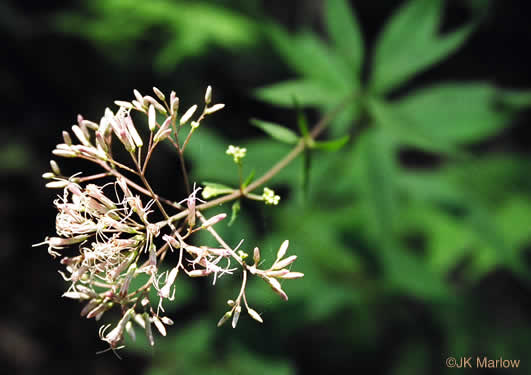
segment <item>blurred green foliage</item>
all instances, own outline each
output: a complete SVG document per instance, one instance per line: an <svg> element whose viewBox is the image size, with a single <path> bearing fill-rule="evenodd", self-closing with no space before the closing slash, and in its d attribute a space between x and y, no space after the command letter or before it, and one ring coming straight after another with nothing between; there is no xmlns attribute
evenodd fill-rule
<svg viewBox="0 0 531 375"><path fill-rule="evenodd" d="M85 3L88 15L72 12L57 15L56 24L62 31L82 36L94 42L97 47L102 47L109 57L123 60L130 56L139 42L152 42L159 50L154 60L155 67L163 71L169 71L184 58L204 54L212 46L221 46L227 48L235 48L247 46L255 42L257 38L257 26L248 18L221 6L205 2L160 0L141 2L133 0L90 0ZM153 36L152 31L157 31L157 41Z"/></svg>
<svg viewBox="0 0 531 375"><path fill-rule="evenodd" d="M337 153L312 150L311 163L298 159L277 175L272 182L285 192L280 206L252 211L245 201L233 226L217 225L229 243L236 244L243 237L248 251L258 243L265 259L272 259L279 244L287 238L298 257L296 269L306 274L303 280L283 285L291 299L286 305L260 282L251 281L248 296L254 308L264 314L263 327L244 320L238 330L214 327L238 280L219 280L206 311L186 322L177 322L171 337L158 340L149 374L183 373L218 374L295 374L294 356L302 352L316 357L309 362L325 366L332 361L345 361L345 369L355 353L375 353L386 344L385 328L401 325L404 344L388 372L394 374L426 374L448 354L469 355L475 353L524 359L531 332L530 323L520 316L511 323L513 335L496 324L501 312L484 313L490 306L478 297L476 291L494 271L505 270L527 285L530 280L524 252L531 242L528 220L531 215L531 161L515 154L471 151L509 127L519 111L531 106L531 93L502 89L486 82L437 82L417 89L402 91L414 77L443 61L464 46L476 27L473 22L441 35L443 0L409 0L396 10L383 28L372 51L367 50L355 12L345 0L325 0L324 19L328 40L312 31L289 32L274 23L258 23L212 3L191 2L111 0L87 2L91 17L63 13L58 19L61 29L81 35L112 51L111 57L128 52L154 27L161 27L169 34L160 42L156 65L167 70L184 58L204 54L210 44L231 48L255 44L262 29L275 50L294 73L294 77L255 90L258 99L283 108L294 108L294 97L301 107L324 114L348 100L326 135L332 139L350 135L350 139ZM195 147L189 147L193 180L238 186L237 170L229 157L222 158L228 142L204 125L194 136ZM295 133L266 119L253 122L273 138L254 138L239 142L248 149L244 165L244 176L254 170L258 177L289 151ZM420 304L440 342L429 346L430 338L406 335L418 322L408 303ZM421 170L399 160L400 152L414 149L438 156L441 161ZM308 338L315 334L316 347L309 341L299 352L289 345L294 334ZM183 293L177 305L168 307L168 313L194 299L192 292ZM147 353L143 341L128 345L132 351ZM305 175L309 190L305 199L301 185ZM230 212L229 205L218 210Z"/></svg>

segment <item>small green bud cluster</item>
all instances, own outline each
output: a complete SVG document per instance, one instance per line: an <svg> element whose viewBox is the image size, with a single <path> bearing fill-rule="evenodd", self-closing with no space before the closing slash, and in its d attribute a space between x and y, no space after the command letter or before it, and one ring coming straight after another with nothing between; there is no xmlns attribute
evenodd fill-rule
<svg viewBox="0 0 531 375"><path fill-rule="evenodd" d="M280 201L280 197L279 195L275 195L275 192L271 189L265 187L262 196L262 198L266 204L271 205L278 205L279 201Z"/></svg>
<svg viewBox="0 0 531 375"><path fill-rule="evenodd" d="M237 146L231 145L230 144L226 151L226 154L232 156L234 161L236 164L240 164L242 159L245 157L247 149L245 148L241 148Z"/></svg>

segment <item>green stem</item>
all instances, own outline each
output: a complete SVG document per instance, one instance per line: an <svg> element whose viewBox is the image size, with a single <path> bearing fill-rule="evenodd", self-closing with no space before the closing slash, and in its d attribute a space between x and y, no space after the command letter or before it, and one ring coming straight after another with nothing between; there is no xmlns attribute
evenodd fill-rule
<svg viewBox="0 0 531 375"><path fill-rule="evenodd" d="M230 194L221 197L195 207L196 211L204 210L239 198L251 192L268 181L295 159L307 146L305 140L300 140L294 148L283 158L278 162L263 175L244 189L240 190L236 190ZM309 136L313 139L317 138L352 99L352 96L348 96L336 107L319 121L312 129ZM159 225L169 224L188 216L188 210L185 210L172 216L167 220L156 223Z"/></svg>

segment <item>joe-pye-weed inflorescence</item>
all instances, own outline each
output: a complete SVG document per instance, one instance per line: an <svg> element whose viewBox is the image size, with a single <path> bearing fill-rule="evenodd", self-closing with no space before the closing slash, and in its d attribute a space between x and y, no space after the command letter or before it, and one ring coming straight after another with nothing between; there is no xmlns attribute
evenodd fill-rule
<svg viewBox="0 0 531 375"><path fill-rule="evenodd" d="M243 240L235 247L228 245L214 229L215 224L226 218L225 213L209 217L204 214L205 209L239 198L258 200L270 205L278 205L280 197L265 186L262 196L250 193L272 177L283 166L277 164L270 172L251 184L241 180L241 166L247 150L230 144L226 153L234 159L240 173L240 187L233 189L216 184L206 185L204 189L190 183L184 159L185 151L204 118L223 108L225 104L211 104L212 90L210 86L206 90L203 111L194 119L198 108L195 104L179 116L179 99L173 90L168 99L157 87L152 88L156 96L142 95L135 89L133 101L115 101L118 108L115 112L107 108L99 123L89 121L79 115L71 133L63 130L63 142L52 151L55 156L88 160L101 167L102 173L84 176L80 173L69 177L63 175L57 163L51 160L51 171L42 176L49 181L46 187L64 190L53 202L57 209L56 226L57 236L47 237L40 245L47 245L50 256L61 257L60 262L65 268L60 274L70 284L63 296L85 303L80 315L98 320L109 310L116 308L122 313L118 323L101 326L99 335L113 350L122 346L125 332L135 339L135 324L143 329L150 345L154 345L153 324L161 335L166 336L166 326L173 324L172 320L164 314L164 300L173 300L175 294L175 281L179 274L191 277L212 277L214 284L218 277L238 271L242 274L241 288L235 299L227 301L230 309L220 319L218 327L230 319L235 328L243 308L255 320L262 322L260 314L249 306L245 291L249 274L261 278L284 300L288 299L279 280L301 278L304 274L289 270L297 256L287 256L288 240L282 242L272 267L260 269L263 264L258 246L248 253L241 247ZM146 176L152 154L162 142L170 142L179 157L184 187L189 195L178 203L162 197L155 192ZM208 231L220 246L215 248L191 243L191 235L199 231ZM136 127L133 114L147 117L149 140L141 137L148 131ZM132 280L141 275L147 275L148 281L138 288L132 288ZM117 155L125 153L117 147L124 149L131 159L127 162L117 160ZM149 294L152 289L156 290L158 301L150 301ZM155 209L163 220L153 221ZM203 199L216 198L206 202L198 197L201 192Z"/></svg>

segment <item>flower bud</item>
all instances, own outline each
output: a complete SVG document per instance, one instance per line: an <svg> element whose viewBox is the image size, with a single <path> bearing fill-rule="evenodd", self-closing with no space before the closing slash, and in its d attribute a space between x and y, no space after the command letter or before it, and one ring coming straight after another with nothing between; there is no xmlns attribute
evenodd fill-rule
<svg viewBox="0 0 531 375"><path fill-rule="evenodd" d="M294 256L290 256L275 263L272 268L274 270L281 269L286 267L292 263L297 259L297 256L293 255Z"/></svg>
<svg viewBox="0 0 531 375"><path fill-rule="evenodd" d="M213 271L205 269L200 269L202 270L194 270L187 272L188 276L191 277L202 277L207 276Z"/></svg>
<svg viewBox="0 0 531 375"><path fill-rule="evenodd" d="M124 124L123 124L116 118L112 118L110 121L111 126L114 132L117 137L122 143L126 149L126 150L130 152L134 152L136 147L133 143L132 139L126 130Z"/></svg>
<svg viewBox="0 0 531 375"><path fill-rule="evenodd" d="M149 265L156 269L157 263L157 257L156 250L156 246L152 243L149 250Z"/></svg>
<svg viewBox="0 0 531 375"><path fill-rule="evenodd" d="M87 157L92 158L100 159L106 161L108 158L106 153L100 148L99 149L95 147L91 146L77 145L72 146L73 150L82 155Z"/></svg>
<svg viewBox="0 0 531 375"><path fill-rule="evenodd" d="M88 147L92 146L91 145L90 143L81 129L78 125L73 125L72 128L72 130L76 136L82 144Z"/></svg>
<svg viewBox="0 0 531 375"><path fill-rule="evenodd" d="M289 273L282 275L284 276L280 276L280 278L285 279L295 279L304 277L304 273L298 272L287 272Z"/></svg>
<svg viewBox="0 0 531 375"><path fill-rule="evenodd" d="M80 315L82 317L86 315L91 311L97 306L99 305L100 301L98 300L93 299L85 305L83 309L81 310Z"/></svg>
<svg viewBox="0 0 531 375"><path fill-rule="evenodd" d="M156 114L154 106L152 104L149 106L148 113L148 120L149 130L153 132L155 130L156 126Z"/></svg>
<svg viewBox="0 0 531 375"><path fill-rule="evenodd" d="M235 328L238 322L241 311L241 306L239 305L237 305L234 310L234 312L232 320L232 327Z"/></svg>
<svg viewBox="0 0 531 375"><path fill-rule="evenodd" d="M165 95L162 93L163 92L156 87L153 87L153 90L157 97L162 101L166 100L165 99Z"/></svg>
<svg viewBox="0 0 531 375"><path fill-rule="evenodd" d="M226 218L227 215L225 213L221 213L221 214L216 215L206 221L202 224L201 228L205 229L214 225Z"/></svg>
<svg viewBox="0 0 531 375"><path fill-rule="evenodd" d="M80 292L70 291L72 292L67 292L63 293L62 297L68 298L81 300L85 300L90 299L90 296L84 293Z"/></svg>
<svg viewBox="0 0 531 375"><path fill-rule="evenodd" d="M226 151L226 154L232 156L235 163L239 164L246 154L246 148L242 148L237 146L231 145L229 145Z"/></svg>
<svg viewBox="0 0 531 375"><path fill-rule="evenodd" d="M135 322L144 329L145 329L145 323L144 319L143 314L136 314L133 319L134 319Z"/></svg>
<svg viewBox="0 0 531 375"><path fill-rule="evenodd" d="M269 277L276 277L274 278L280 277L290 272L290 271L286 269L281 269L283 270L270 271L266 271L265 275L266 274Z"/></svg>
<svg viewBox="0 0 531 375"><path fill-rule="evenodd" d="M155 99L152 97L148 95L146 96L144 96L142 103L143 105L147 107L149 105L147 104L152 104L158 112L162 113L162 114L166 115L167 113L166 109Z"/></svg>
<svg viewBox="0 0 531 375"><path fill-rule="evenodd" d="M114 118L114 114L112 110L109 108L107 106L104 112L104 115L109 122Z"/></svg>
<svg viewBox="0 0 531 375"><path fill-rule="evenodd" d="M189 108L181 118L180 120L180 124L181 126L188 122L195 112L197 108L197 105L193 105L193 106Z"/></svg>
<svg viewBox="0 0 531 375"><path fill-rule="evenodd" d="M88 238L88 235L80 235L78 236L66 238L56 237L52 237L46 238L45 242L44 243L48 244L50 247L55 248L60 248L74 244L80 243L84 241Z"/></svg>
<svg viewBox="0 0 531 375"><path fill-rule="evenodd" d="M97 130L99 126L98 124L92 121L88 120L82 120L80 127L82 124L85 128L93 130ZM130 106L130 103L129 104Z"/></svg>
<svg viewBox="0 0 531 375"><path fill-rule="evenodd" d="M160 128L157 132L154 137L154 142L156 143L161 141L168 137L171 133L170 125L173 118L169 117L168 116Z"/></svg>
<svg viewBox="0 0 531 375"><path fill-rule="evenodd" d="M154 346L154 339L151 327L151 322L148 313L144 313L142 316L145 323L145 328L146 336L150 345L153 346Z"/></svg>
<svg viewBox="0 0 531 375"><path fill-rule="evenodd" d="M58 165L54 160L50 160L50 165L51 169L55 175L61 175L61 173L60 169Z"/></svg>
<svg viewBox="0 0 531 375"><path fill-rule="evenodd" d="M134 89L133 92L136 99L139 103L142 103L143 101L143 97L137 89Z"/></svg>
<svg viewBox="0 0 531 375"><path fill-rule="evenodd" d="M268 283L275 293L276 293L283 299L287 301L288 300L288 296L287 295L282 289L280 284L276 279L267 277L265 279L267 283Z"/></svg>
<svg viewBox="0 0 531 375"><path fill-rule="evenodd" d="M172 325L174 324L173 320L168 317L160 317L161 321L166 325Z"/></svg>
<svg viewBox="0 0 531 375"><path fill-rule="evenodd" d="M54 155L68 158L72 158L77 157L77 153L71 150L58 149L54 149L52 152Z"/></svg>
<svg viewBox="0 0 531 375"><path fill-rule="evenodd" d="M137 147L141 147L143 146L143 142L137 131L135 126L130 116L125 116L124 121L127 127L127 129Z"/></svg>
<svg viewBox="0 0 531 375"><path fill-rule="evenodd" d="M204 100L206 105L210 104L212 96L212 87L209 85L206 90Z"/></svg>
<svg viewBox="0 0 531 375"><path fill-rule="evenodd" d="M281 245L277 253L277 260L278 260L282 259L285 255L288 247L289 245L289 240L285 240Z"/></svg>
<svg viewBox="0 0 531 375"><path fill-rule="evenodd" d="M219 103L211 107L207 108L206 107L205 114L211 114L216 112L224 108L225 106L225 104Z"/></svg>
<svg viewBox="0 0 531 375"><path fill-rule="evenodd" d="M109 129L110 123L106 116L102 116L100 120L98 131L100 132L102 136L104 136L110 132L110 127Z"/></svg>
<svg viewBox="0 0 531 375"><path fill-rule="evenodd" d="M261 317L256 311L251 308L248 308L247 310L249 315L255 320L261 323L263 323L263 321Z"/></svg>
<svg viewBox="0 0 531 375"><path fill-rule="evenodd" d="M159 318L155 315L153 315L152 319L157 329L162 336L166 336L167 333L164 325Z"/></svg>
<svg viewBox="0 0 531 375"><path fill-rule="evenodd" d="M82 131L86 138L89 139L90 137L90 133L89 133L87 125L84 121L85 121L82 115L78 114L77 119L77 124Z"/></svg>
<svg viewBox="0 0 531 375"><path fill-rule="evenodd" d="M98 321L102 314L113 306L113 302L108 302L104 300L87 314L87 319L92 319L90 318L96 317L96 321L97 319Z"/></svg>
<svg viewBox="0 0 531 375"><path fill-rule="evenodd" d="M171 105L170 103L171 112L172 116L176 116L177 113L179 108L179 98L177 97L175 97L171 99Z"/></svg>
<svg viewBox="0 0 531 375"><path fill-rule="evenodd" d="M72 145L72 141L70 135L67 131L63 131L62 134L65 145L66 144L70 146Z"/></svg>
<svg viewBox="0 0 531 375"><path fill-rule="evenodd" d="M128 321L125 326L125 329L126 331L133 341L136 341L136 334L134 330L133 325L131 321Z"/></svg>
<svg viewBox="0 0 531 375"><path fill-rule="evenodd" d="M144 113L146 112L145 108L143 106L141 101L133 100L132 103L135 109Z"/></svg>
<svg viewBox="0 0 531 375"><path fill-rule="evenodd" d="M217 327L221 327L226 321L232 317L232 311L227 311L218 322L217 325Z"/></svg>
<svg viewBox="0 0 531 375"><path fill-rule="evenodd" d="M129 102L117 100L113 102L117 105L117 106L128 109L132 109L133 108L133 104Z"/></svg>
<svg viewBox="0 0 531 375"><path fill-rule="evenodd" d="M119 295L124 296L126 295L129 289L130 284L134 276L137 269L137 265L136 264L132 264L129 268L126 275L119 292ZM128 258L125 262L124 260L125 265L127 265L130 261Z"/></svg>
<svg viewBox="0 0 531 375"><path fill-rule="evenodd" d="M105 196L101 190L97 185L93 184L88 184L85 188L85 190L89 196L97 200L108 208L110 209L114 209L117 207L116 206L113 201L106 196Z"/></svg>
<svg viewBox="0 0 531 375"><path fill-rule="evenodd" d="M45 172L47 173L43 173L41 177L44 179L51 179L56 177L56 175L54 173L50 172Z"/></svg>
<svg viewBox="0 0 531 375"><path fill-rule="evenodd" d="M258 247L255 247L253 253L253 260L255 265L257 265L260 260L260 251Z"/></svg>
<svg viewBox="0 0 531 375"><path fill-rule="evenodd" d="M96 141L97 145L100 147L103 152L108 153L109 150L108 147L107 143L104 138L101 132L100 131L96 131L95 133Z"/></svg>

